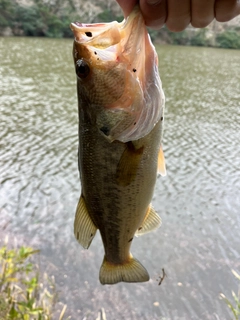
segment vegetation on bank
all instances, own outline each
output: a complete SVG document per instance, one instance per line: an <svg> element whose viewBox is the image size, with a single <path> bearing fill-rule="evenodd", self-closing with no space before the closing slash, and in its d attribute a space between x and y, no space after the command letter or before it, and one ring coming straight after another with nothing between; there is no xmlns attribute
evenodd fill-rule
<svg viewBox="0 0 240 320"><path fill-rule="evenodd" d="M53 319L53 310L57 300L57 296L54 279L45 274L42 277L39 272L37 264L31 261L31 256L39 252L39 250L35 250L32 248L23 246L17 249L9 249L7 243L4 246L0 247L0 320L15 320L19 319L26 320L49 320ZM232 291L234 302L233 304L224 294L220 293L220 298L224 300L232 312L235 320L240 319L240 283L239 285L239 289L237 294ZM102 308L99 312L96 320L106 320L105 310ZM66 306L65 304L58 319L63 320L63 317L66 310ZM240 276L236 271L232 270L233 275L240 281ZM72 317L69 317L64 319L67 320Z"/></svg>
<svg viewBox="0 0 240 320"><path fill-rule="evenodd" d="M62 37L72 37L72 32L69 26L71 22L76 21L86 22L90 23L95 22L107 22L115 20L120 21L124 18L116 8L114 2L108 1L89 2L70 0L54 0L50 1L34 0L22 0L23 5L17 0L0 0L0 34L4 34L9 33L16 36L37 36L61 38ZM210 46L226 48L240 49L240 26L230 27L219 33L211 33L208 28L202 29L188 29L178 33L170 32L166 27L159 30L149 30L153 40L159 41L170 44L181 45L204 46Z"/></svg>
<svg viewBox="0 0 240 320"><path fill-rule="evenodd" d="M31 256L39 252L39 250L35 250L31 248L22 246L18 249L9 249L7 245L0 247L0 320L14 319L31 320L29 319L48 320L52 319L53 308L57 300L54 279L49 277L45 274L41 278L36 263L31 263ZM58 320L62 320L66 309L66 306L64 306Z"/></svg>
<svg viewBox="0 0 240 320"><path fill-rule="evenodd" d="M226 30L219 33L212 33L208 28L198 29L187 29L181 32L175 33L177 32L171 32L165 27L161 28L163 29L157 30L148 30L153 40L153 41L157 41L162 38L166 43L176 45L200 46L209 47L214 47L236 49L240 49L240 27L230 28Z"/></svg>
<svg viewBox="0 0 240 320"><path fill-rule="evenodd" d="M19 3L18 0L0 0L0 31L3 31L7 29L11 31L12 35L17 36L36 36L60 38L65 37L73 37L70 27L70 23L76 21L88 23L100 21L108 21L116 20L120 21L124 18L121 16L119 17L110 10L105 10L104 7L98 7L86 2L81 4L77 6L74 0L54 0L50 1L34 0L25 0L25 5Z"/></svg>
<svg viewBox="0 0 240 320"><path fill-rule="evenodd" d="M234 301L234 303L233 303L227 298L226 297L223 293L220 294L220 298L224 300L229 308L231 310L235 320L240 320L240 274L239 274L234 270L232 270L233 275L239 280L239 284L238 293L236 293L233 291L232 290L232 294Z"/></svg>

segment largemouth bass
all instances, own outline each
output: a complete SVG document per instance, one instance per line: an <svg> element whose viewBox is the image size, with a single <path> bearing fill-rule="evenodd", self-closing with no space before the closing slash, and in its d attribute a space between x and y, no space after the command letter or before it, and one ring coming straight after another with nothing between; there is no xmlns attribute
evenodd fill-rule
<svg viewBox="0 0 240 320"><path fill-rule="evenodd" d="M89 248L98 228L104 245L105 254L99 276L101 284L112 284L120 282L141 282L149 280L148 271L130 254L130 248L134 235L141 235L159 227L161 220L150 204L153 194L158 171L164 176L165 166L161 145L164 104L164 96L158 71L158 58L147 31L139 8L135 7L133 11L127 19L120 23L116 22L93 24L72 23L71 27L75 36L73 54L77 79L77 87L79 107L79 166L82 189L80 199L77 207L74 225L74 233L76 238L84 248Z"/></svg>

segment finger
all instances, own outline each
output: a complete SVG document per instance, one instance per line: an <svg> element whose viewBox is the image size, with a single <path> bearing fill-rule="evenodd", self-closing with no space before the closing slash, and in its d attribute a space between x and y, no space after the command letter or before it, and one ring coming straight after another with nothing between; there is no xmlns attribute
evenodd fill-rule
<svg viewBox="0 0 240 320"><path fill-rule="evenodd" d="M191 3L191 23L193 27L198 28L203 28L210 24L211 22L214 18L214 0L203 1L201 0L192 0Z"/></svg>
<svg viewBox="0 0 240 320"><path fill-rule="evenodd" d="M132 11L134 7L138 2L138 0L116 0L122 9L124 14L125 19Z"/></svg>
<svg viewBox="0 0 240 320"><path fill-rule="evenodd" d="M167 7L166 0L140 0L140 8L142 12L145 22L146 25L153 28L159 28L163 26L166 20L167 14Z"/></svg>
<svg viewBox="0 0 240 320"><path fill-rule="evenodd" d="M191 19L191 11L190 0L181 0L183 1L175 0L168 0L168 4L167 13L168 13L166 23L167 26L170 31L176 31L176 32L184 30L189 24Z"/></svg>
<svg viewBox="0 0 240 320"><path fill-rule="evenodd" d="M217 21L221 22L225 22L230 20L240 14L240 2L237 0L216 0L215 3L215 16Z"/></svg>

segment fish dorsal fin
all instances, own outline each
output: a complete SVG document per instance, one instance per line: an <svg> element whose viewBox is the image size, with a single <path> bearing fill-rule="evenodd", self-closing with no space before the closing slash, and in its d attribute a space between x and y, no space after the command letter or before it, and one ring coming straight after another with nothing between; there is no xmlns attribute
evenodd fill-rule
<svg viewBox="0 0 240 320"><path fill-rule="evenodd" d="M134 144L133 142L126 142L126 147L124 151L118 164L117 169L116 175L117 183L122 186L128 186L134 179L137 173L144 149L144 146L139 147L137 148Z"/></svg>
<svg viewBox="0 0 240 320"><path fill-rule="evenodd" d="M96 233L97 229L92 220L90 216L86 207L85 201L82 195L81 194L77 208L75 216L74 227L74 234L77 240L85 249L89 248L90 245Z"/></svg>
<svg viewBox="0 0 240 320"><path fill-rule="evenodd" d="M166 176L166 171L165 160L163 150L161 145L158 156L158 172L157 170L158 174L159 174L163 176Z"/></svg>
<svg viewBox="0 0 240 320"><path fill-rule="evenodd" d="M147 213L143 222L136 232L135 235L135 236L139 236L145 234L154 230L161 226L161 219L159 216L152 207L150 204L147 211Z"/></svg>
<svg viewBox="0 0 240 320"><path fill-rule="evenodd" d="M131 254L130 255L128 261L123 262L125 263L119 264L114 264L107 261L106 256L104 258L100 271L99 277L101 284L114 284L120 282L144 282L149 280L149 276L147 271L137 259L133 258Z"/></svg>

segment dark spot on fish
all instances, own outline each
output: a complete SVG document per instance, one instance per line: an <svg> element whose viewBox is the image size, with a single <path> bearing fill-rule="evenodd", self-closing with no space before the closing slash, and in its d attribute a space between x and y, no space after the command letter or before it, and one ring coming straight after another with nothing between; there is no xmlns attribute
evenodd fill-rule
<svg viewBox="0 0 240 320"><path fill-rule="evenodd" d="M91 233L90 237L92 237L94 235Z"/></svg>
<svg viewBox="0 0 240 320"><path fill-rule="evenodd" d="M91 37L92 37L92 32L85 32L86 36Z"/></svg>
<svg viewBox="0 0 240 320"><path fill-rule="evenodd" d="M131 70L134 72L138 71L134 68Z"/></svg>
<svg viewBox="0 0 240 320"><path fill-rule="evenodd" d="M134 239L132 237L128 242L130 242Z"/></svg>
<svg viewBox="0 0 240 320"><path fill-rule="evenodd" d="M90 69L88 63L83 59L79 59L78 61L77 59L76 66L76 73L78 77L82 78L86 78L90 72Z"/></svg>
<svg viewBox="0 0 240 320"><path fill-rule="evenodd" d="M79 232L77 232L77 237L76 237L78 241L79 239Z"/></svg>
<svg viewBox="0 0 240 320"><path fill-rule="evenodd" d="M139 231L143 228L141 227L137 229L139 230Z"/></svg>
<svg viewBox="0 0 240 320"><path fill-rule="evenodd" d="M134 125L136 125L136 122L134 122Z"/></svg>
<svg viewBox="0 0 240 320"><path fill-rule="evenodd" d="M161 121L163 121L163 115L161 118Z"/></svg>
<svg viewBox="0 0 240 320"><path fill-rule="evenodd" d="M109 135L109 131L110 131L108 127L104 126L100 128L100 131L104 133L104 135L108 136Z"/></svg>
<svg viewBox="0 0 240 320"><path fill-rule="evenodd" d="M96 59L99 60L99 58Z"/></svg>
<svg viewBox="0 0 240 320"><path fill-rule="evenodd" d="M97 53L98 52L94 51L94 54L97 55Z"/></svg>

